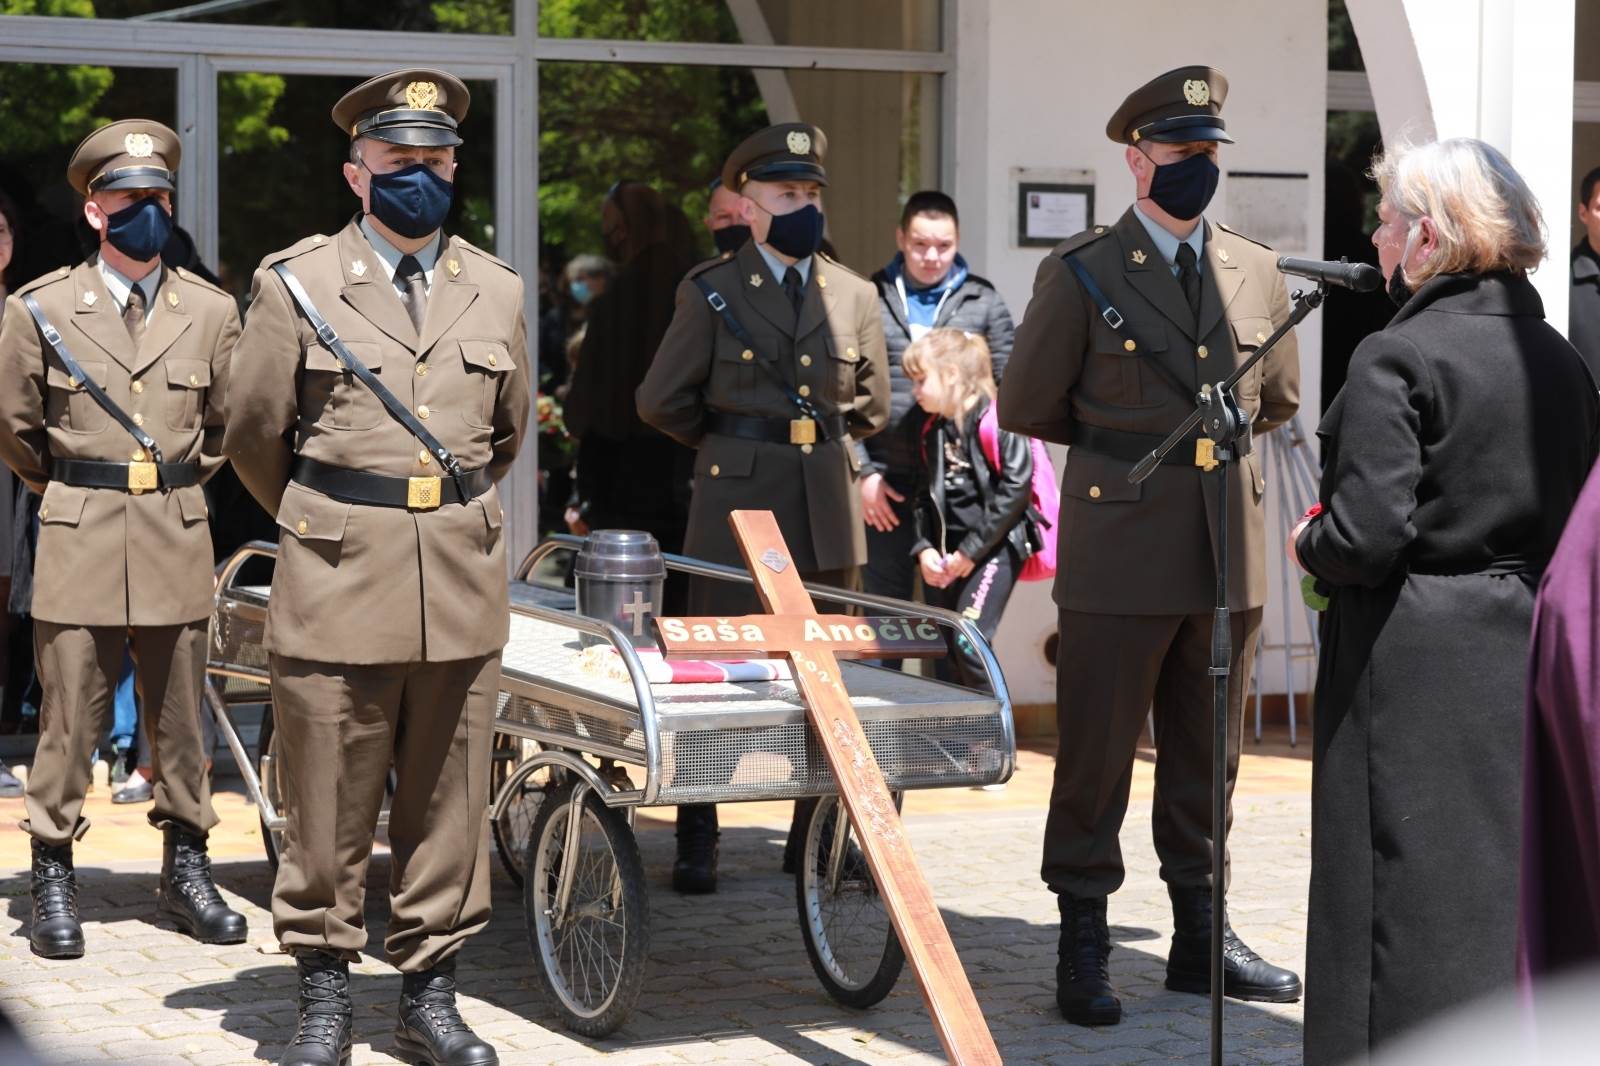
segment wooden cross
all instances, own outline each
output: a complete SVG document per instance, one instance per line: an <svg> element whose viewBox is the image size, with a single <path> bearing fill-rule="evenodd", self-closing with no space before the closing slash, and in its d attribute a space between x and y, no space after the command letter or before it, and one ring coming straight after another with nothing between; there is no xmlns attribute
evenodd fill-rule
<svg viewBox="0 0 1600 1066"><path fill-rule="evenodd" d="M788 659L811 724L826 757L904 952L911 964L949 1061L961 1064L999 1064L1001 1060L928 885L916 863L897 810L839 675L838 658L943 654L946 645L932 623L819 615L789 555L775 519L770 511L732 511L728 519L768 614L729 619L707 618L657 619L666 658L781 656Z"/></svg>

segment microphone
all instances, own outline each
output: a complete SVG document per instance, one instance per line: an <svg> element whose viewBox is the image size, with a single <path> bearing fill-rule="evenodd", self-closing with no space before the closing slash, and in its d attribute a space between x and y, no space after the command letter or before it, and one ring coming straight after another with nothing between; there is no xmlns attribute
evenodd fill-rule
<svg viewBox="0 0 1600 1066"><path fill-rule="evenodd" d="M1342 261L1322 261L1285 257L1281 257L1276 261L1279 272L1361 292L1371 292L1382 288L1385 283L1383 275L1379 269L1367 263Z"/></svg>

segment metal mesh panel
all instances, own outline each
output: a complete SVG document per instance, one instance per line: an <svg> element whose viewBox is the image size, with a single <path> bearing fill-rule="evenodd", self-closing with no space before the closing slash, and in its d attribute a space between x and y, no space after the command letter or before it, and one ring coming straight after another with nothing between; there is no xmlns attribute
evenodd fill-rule
<svg viewBox="0 0 1600 1066"><path fill-rule="evenodd" d="M209 664L214 668L266 676L268 671L268 656L264 643L266 608L254 598L238 599L224 596L212 616L210 639Z"/></svg>
<svg viewBox="0 0 1600 1066"><path fill-rule="evenodd" d="M643 733L631 723L614 713L609 714L590 710L568 710L502 692L497 720L552 732L571 739L573 747L584 751L586 742L643 753L645 749Z"/></svg>
<svg viewBox="0 0 1600 1066"><path fill-rule="evenodd" d="M709 729L663 733L662 785L657 802L668 803L776 799L834 792L834 780L823 753L807 725L801 722L772 726ZM1005 739L1000 714L989 714L862 721L875 757L891 790L986 784L998 780L1005 762Z"/></svg>

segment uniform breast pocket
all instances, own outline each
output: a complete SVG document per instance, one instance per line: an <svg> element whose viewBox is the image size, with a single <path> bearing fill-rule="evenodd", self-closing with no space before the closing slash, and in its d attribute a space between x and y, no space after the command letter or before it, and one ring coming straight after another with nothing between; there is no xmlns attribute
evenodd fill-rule
<svg viewBox="0 0 1600 1066"><path fill-rule="evenodd" d="M753 396L761 370L755 365L760 356L733 337L723 337L716 350L713 371L713 381L708 383L708 392L714 407L719 393L725 395L732 393L731 399L735 401L749 401Z"/></svg>
<svg viewBox="0 0 1600 1066"><path fill-rule="evenodd" d="M515 367L507 343L486 339L463 339L459 343L463 365L471 390L471 395L461 408L464 421L475 428L491 428L499 391L506 374Z"/></svg>
<svg viewBox="0 0 1600 1066"><path fill-rule="evenodd" d="M1269 318L1247 316L1231 319L1230 323L1237 346L1237 366L1247 360L1265 341L1271 334L1274 328ZM1259 363L1235 386L1235 394L1241 399L1257 399L1260 394L1263 366ZM1263 358L1271 358L1270 354Z"/></svg>
<svg viewBox="0 0 1600 1066"><path fill-rule="evenodd" d="M854 402L856 391L856 381L861 359L859 338L854 334L843 334L835 333L829 339L829 373L831 394L834 401L841 405L848 405Z"/></svg>
<svg viewBox="0 0 1600 1066"><path fill-rule="evenodd" d="M208 361L189 359L169 359L165 361L167 384L167 419L170 428L181 431L192 430L199 426L211 377L211 367Z"/></svg>
<svg viewBox="0 0 1600 1066"><path fill-rule="evenodd" d="M47 370L47 390L46 413L48 426L78 433L99 433L109 423L109 416L82 385L81 381L61 367L49 366ZM103 362L81 362L79 367L104 389L107 382L107 363Z"/></svg>
<svg viewBox="0 0 1600 1066"><path fill-rule="evenodd" d="M322 428L338 430L361 430L375 428L386 414L379 398L348 369L344 368L332 351L320 345L313 345L306 350L301 410L308 413L316 412L315 422ZM381 379L381 346L375 342L345 341L345 345L356 358Z"/></svg>
<svg viewBox="0 0 1600 1066"><path fill-rule="evenodd" d="M1150 360L1165 358L1169 343L1165 325L1158 321L1141 322L1136 333L1126 321L1120 330L1113 329L1101 318L1096 316L1091 337L1091 351L1084 370L1084 391L1091 400L1123 407L1157 407L1161 402L1159 372L1149 365Z"/></svg>

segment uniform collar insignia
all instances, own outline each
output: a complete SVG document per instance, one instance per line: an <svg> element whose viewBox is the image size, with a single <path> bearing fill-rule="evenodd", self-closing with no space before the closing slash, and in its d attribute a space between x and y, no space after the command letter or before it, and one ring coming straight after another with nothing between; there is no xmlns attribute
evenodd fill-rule
<svg viewBox="0 0 1600 1066"><path fill-rule="evenodd" d="M359 278L364 276L367 270L364 260L358 260L353 261L350 268L351 273Z"/></svg>
<svg viewBox="0 0 1600 1066"><path fill-rule="evenodd" d="M461 267L458 260L452 258L446 262L446 267L451 276L455 277L459 275L461 271Z"/></svg>
<svg viewBox="0 0 1600 1066"><path fill-rule="evenodd" d="M91 290L83 292L83 301L85 305L92 306L95 304L97 297L95 292Z"/></svg>
<svg viewBox="0 0 1600 1066"><path fill-rule="evenodd" d="M1132 251L1131 256L1132 260L1135 264L1142 265L1147 261L1147 254L1141 249L1136 248Z"/></svg>
<svg viewBox="0 0 1600 1066"><path fill-rule="evenodd" d="M753 287L758 288L763 284L763 279L759 273L754 273L750 275L749 284Z"/></svg>
<svg viewBox="0 0 1600 1066"><path fill-rule="evenodd" d="M1218 249L1218 257L1221 262L1226 263L1230 259L1226 249Z"/></svg>

